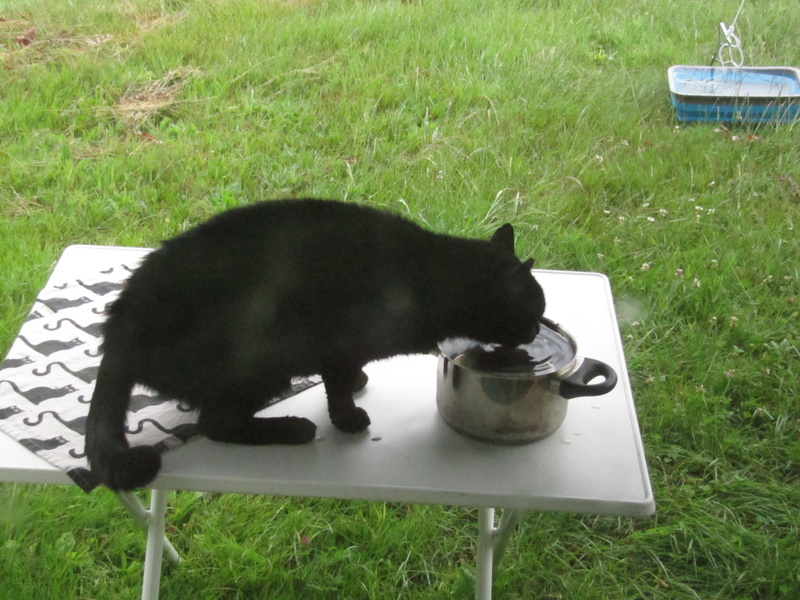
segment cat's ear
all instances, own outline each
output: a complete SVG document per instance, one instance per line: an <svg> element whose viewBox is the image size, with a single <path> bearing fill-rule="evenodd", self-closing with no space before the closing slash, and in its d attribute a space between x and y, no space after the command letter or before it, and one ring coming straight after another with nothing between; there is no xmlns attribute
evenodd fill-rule
<svg viewBox="0 0 800 600"><path fill-rule="evenodd" d="M529 271L534 265L534 259L531 258L522 263L522 265L521 265L524 270Z"/></svg>
<svg viewBox="0 0 800 600"><path fill-rule="evenodd" d="M514 254L514 231L512 226L510 223L506 223L499 228L493 235L490 241L511 253Z"/></svg>

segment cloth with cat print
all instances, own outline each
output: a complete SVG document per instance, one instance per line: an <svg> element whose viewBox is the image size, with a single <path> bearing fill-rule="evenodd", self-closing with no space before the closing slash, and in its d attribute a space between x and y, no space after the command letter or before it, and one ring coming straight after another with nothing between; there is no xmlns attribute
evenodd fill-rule
<svg viewBox="0 0 800 600"><path fill-rule="evenodd" d="M85 424L101 358L100 344L106 308L117 296L135 265L117 264L78 279L51 284L39 294L33 308L0 368L0 429L39 456L63 470L86 492L99 485L89 470L84 452ZM131 446L154 445L164 451L179 446L199 434L196 414L178 403L162 397L142 387L137 387L132 394L126 434ZM318 383L319 379L294 380L291 395Z"/></svg>

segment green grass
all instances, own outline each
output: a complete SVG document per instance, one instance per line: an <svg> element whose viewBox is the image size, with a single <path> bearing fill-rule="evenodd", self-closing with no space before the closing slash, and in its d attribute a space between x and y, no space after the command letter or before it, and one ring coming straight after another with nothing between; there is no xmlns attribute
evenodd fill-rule
<svg viewBox="0 0 800 600"><path fill-rule="evenodd" d="M71 243L153 245L230 206L282 196L322 196L386 207L439 231L484 237L505 220L517 225L519 254L537 258L537 267L601 271L611 278L658 508L654 517L638 520L565 514L526 515L496 576L495 597L555 599L800 599L800 485L798 453L800 131L797 125L720 129L714 125L680 126L667 99L666 69L673 64L706 64L715 48L717 22L732 20L738 4L724 1L468 1L88 0L13 0L0 6L0 340L0 353L7 349L60 251ZM186 564L164 570L162 598L463 598L472 595L476 512L428 506L182 493L172 495L167 527ZM144 538L107 492L86 496L73 488L0 484L0 598L137 598L141 575ZM750 65L796 65L800 14L790 1L768 0L747 4L737 25ZM24 48L15 40L36 26L33 42Z"/></svg>

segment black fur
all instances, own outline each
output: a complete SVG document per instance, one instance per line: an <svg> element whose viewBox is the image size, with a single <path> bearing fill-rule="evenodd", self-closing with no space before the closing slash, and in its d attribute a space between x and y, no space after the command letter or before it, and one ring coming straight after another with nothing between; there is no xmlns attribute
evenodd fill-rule
<svg viewBox="0 0 800 600"><path fill-rule="evenodd" d="M104 329L104 351L87 423L86 451L93 471L105 485L118 491L147 485L160 470L160 454L152 447L129 448L123 430L132 387L138 382L199 409L200 430L211 439L242 444L299 444L313 440L317 426L305 418L266 419L253 417L267 399L287 389L292 376L320 374L325 384L331 421L340 431L361 432L371 423L366 412L353 404L353 391L364 385L363 365L393 355L429 352L444 338L460 336L510 345L532 341L545 308L542 290L529 271L533 261L521 262L514 255L513 227L504 224L488 242L431 233L400 217L363 206L321 200L286 200L261 203L228 211L167 242L145 259L111 307Z"/></svg>

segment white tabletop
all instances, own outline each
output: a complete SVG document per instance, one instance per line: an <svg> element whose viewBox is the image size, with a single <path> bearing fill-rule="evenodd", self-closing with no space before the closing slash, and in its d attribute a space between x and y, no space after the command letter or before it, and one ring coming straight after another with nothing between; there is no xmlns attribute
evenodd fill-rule
<svg viewBox="0 0 800 600"><path fill-rule="evenodd" d="M163 469L152 486L157 488L343 498L644 516L652 513L655 507L607 277L594 273L535 271L547 297L547 315L577 337L580 355L605 361L616 370L620 379L615 389L604 397L571 399L566 419L558 431L544 440L524 446L497 446L469 439L451 430L438 414L435 401L436 358L432 356L399 357L367 366L370 382L357 403L367 410L373 423L366 432L354 436L337 431L328 419L323 386L317 386L265 410L262 414L306 416L318 424L318 438L308 445L255 447L216 443L202 437L164 455ZM0 432L0 480L45 483L71 483L69 477ZM146 249L87 246L69 246L49 279L53 283L124 260L126 254L136 260Z"/></svg>

